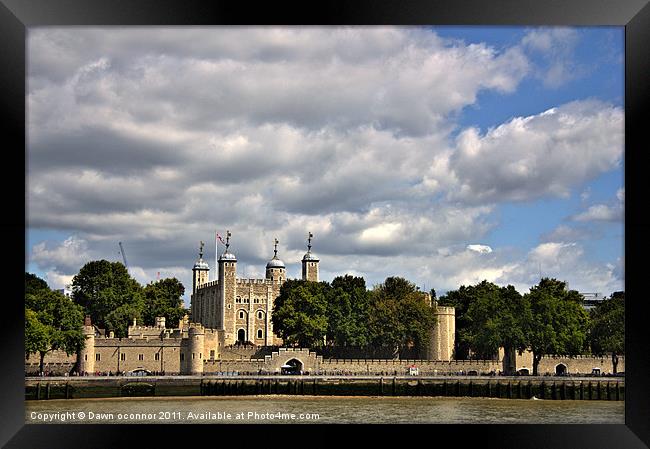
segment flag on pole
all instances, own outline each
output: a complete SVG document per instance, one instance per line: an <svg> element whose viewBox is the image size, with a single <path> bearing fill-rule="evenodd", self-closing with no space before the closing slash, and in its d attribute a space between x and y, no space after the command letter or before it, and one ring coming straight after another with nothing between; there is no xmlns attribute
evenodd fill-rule
<svg viewBox="0 0 650 449"><path fill-rule="evenodd" d="M216 235L218 240L223 244L225 245L225 243L222 237L217 233Z"/></svg>

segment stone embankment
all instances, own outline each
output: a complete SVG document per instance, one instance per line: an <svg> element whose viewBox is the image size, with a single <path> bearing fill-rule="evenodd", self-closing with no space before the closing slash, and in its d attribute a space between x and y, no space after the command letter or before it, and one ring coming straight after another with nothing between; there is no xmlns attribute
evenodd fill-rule
<svg viewBox="0 0 650 449"><path fill-rule="evenodd" d="M396 376L388 377L364 376L165 376L120 377L90 377L26 378L26 400L63 399L111 397L277 395L358 396L487 397L509 399L578 400L625 400L625 379L618 377L584 377L576 378L523 376L519 377L446 376L442 377Z"/></svg>

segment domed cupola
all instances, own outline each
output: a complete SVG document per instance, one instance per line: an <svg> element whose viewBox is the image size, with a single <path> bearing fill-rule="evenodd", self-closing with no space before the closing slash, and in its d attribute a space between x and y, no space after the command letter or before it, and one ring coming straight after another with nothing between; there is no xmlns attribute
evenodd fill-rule
<svg viewBox="0 0 650 449"><path fill-rule="evenodd" d="M285 268L284 262L280 260L277 256L277 246L279 242L276 237L274 241L274 255L272 259L267 263L266 267L267 269L272 268Z"/></svg>
<svg viewBox="0 0 650 449"><path fill-rule="evenodd" d="M308 237L308 249L307 253L303 256L302 263L302 279L310 281L318 282L319 259L315 254L311 252L311 241L313 237L313 233L309 232Z"/></svg>
<svg viewBox="0 0 650 449"><path fill-rule="evenodd" d="M319 260L315 253L314 254L311 250L312 245L311 244L311 239L313 238L313 234L310 232L308 238L308 250L303 257L302 261L311 261L318 262Z"/></svg>
<svg viewBox="0 0 650 449"><path fill-rule="evenodd" d="M210 267L202 258L203 254L203 250L204 242L201 241L200 244L199 259L195 263L192 270L193 272L193 294L197 292L195 291L208 281Z"/></svg>
<svg viewBox="0 0 650 449"><path fill-rule="evenodd" d="M274 255L272 259L267 263L266 268L266 278L268 279L277 280L281 281L286 280L286 268L282 260L277 257L277 246L279 242L277 238L274 241Z"/></svg>

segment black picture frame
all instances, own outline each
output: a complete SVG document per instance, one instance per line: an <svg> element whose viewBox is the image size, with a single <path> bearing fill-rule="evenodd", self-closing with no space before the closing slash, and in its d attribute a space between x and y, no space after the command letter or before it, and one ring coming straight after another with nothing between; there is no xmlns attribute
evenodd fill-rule
<svg viewBox="0 0 650 449"><path fill-rule="evenodd" d="M648 54L650 27L650 6L646 0L586 0L554 1L512 0L493 2L478 0L358 0L320 1L314 4L290 1L257 3L189 0L0 0L0 91L2 119L9 136L4 154L6 160L3 192L5 213L2 219L4 259L8 268L9 291L5 299L3 331L0 407L0 443L9 448L110 447L168 447L177 444L219 445L228 434L225 427L204 426L118 425L25 425L24 414L23 326L24 314L22 299L24 292L15 280L23 276L18 254L25 251L25 211L25 197L18 189L21 168L26 176L25 89L25 37L27 27L50 25L146 25L295 24L334 25L338 24L453 25L590 25L625 26L626 49L625 76L625 190L627 207L625 212L626 322L626 392L624 425L463 425L403 426L397 429L380 426L366 426L354 435L363 438L386 432L395 435L401 445L439 445L511 448L546 447L597 448L650 447L650 394L648 390L650 363L646 317L643 312L642 271L649 244L644 232L650 228L650 221L643 216L647 180L645 148L641 145L648 109L650 64ZM261 425L254 433L242 432L240 426L229 426L240 437L253 437L238 443L265 444L291 442L305 447L317 443L316 435L322 431L324 445L350 445L338 431L316 425L306 427L311 439L297 443L286 434L280 438ZM20 148L25 149L25 158L21 158Z"/></svg>

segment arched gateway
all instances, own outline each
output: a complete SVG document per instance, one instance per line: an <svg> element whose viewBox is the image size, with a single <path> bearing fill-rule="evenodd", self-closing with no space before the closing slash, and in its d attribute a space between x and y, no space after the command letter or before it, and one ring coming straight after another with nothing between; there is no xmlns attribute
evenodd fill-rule
<svg viewBox="0 0 650 449"><path fill-rule="evenodd" d="M286 362L281 366L282 374L302 374L304 365L300 360L296 358L292 358Z"/></svg>

